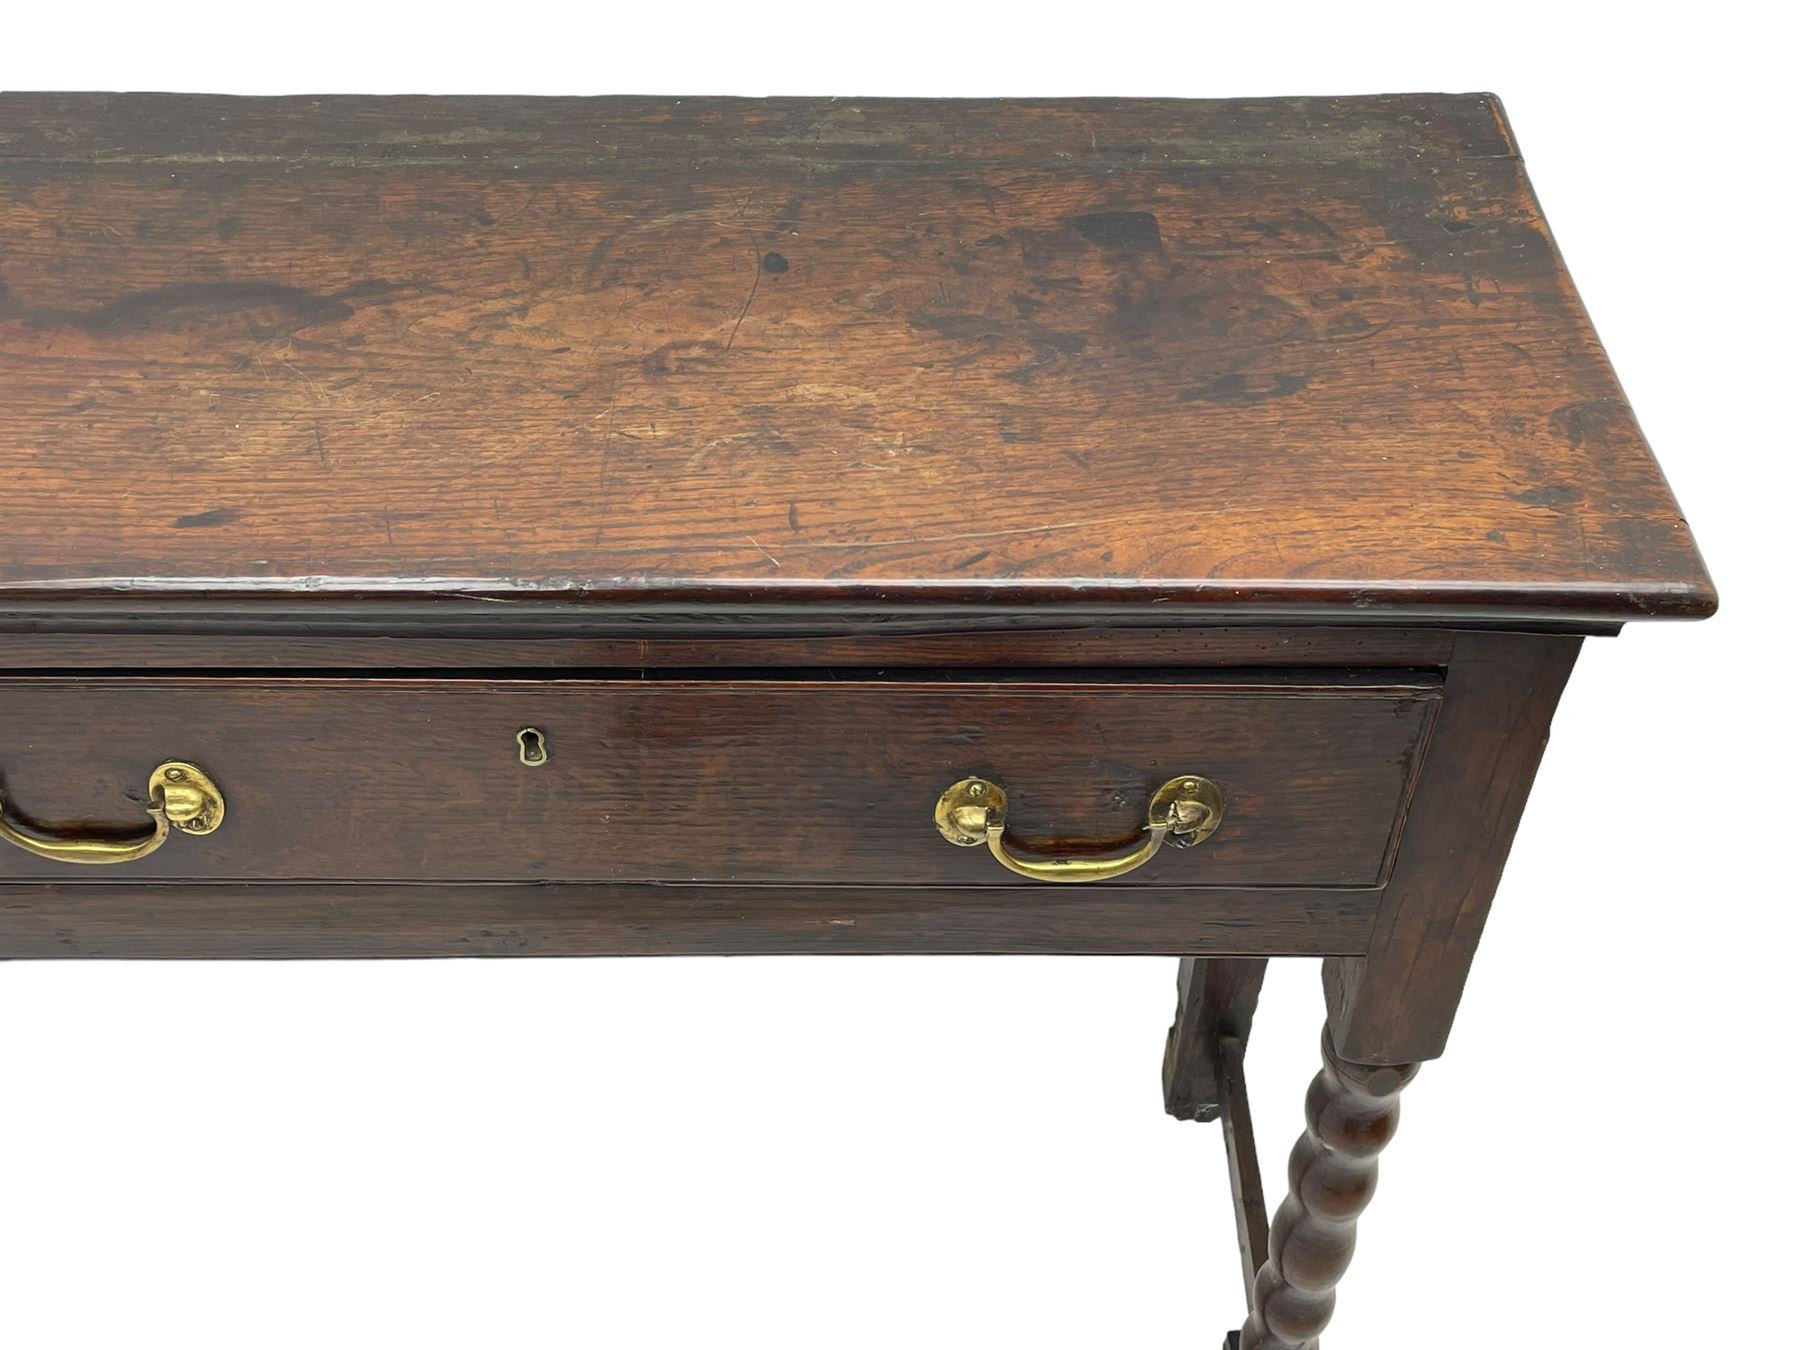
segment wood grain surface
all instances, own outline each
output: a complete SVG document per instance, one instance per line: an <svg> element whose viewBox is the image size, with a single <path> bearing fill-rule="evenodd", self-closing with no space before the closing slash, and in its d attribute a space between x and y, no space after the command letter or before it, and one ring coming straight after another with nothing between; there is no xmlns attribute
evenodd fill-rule
<svg viewBox="0 0 1800 1350"><path fill-rule="evenodd" d="M1582 638L1468 632L1458 635L1444 685L1442 715L1437 721L1401 849L1384 895L1375 939L1367 956L1327 962L1324 971L1331 1041L1345 1056L1366 1064L1405 1064L1441 1057L1550 732L1551 722L1578 655Z"/></svg>
<svg viewBox="0 0 1800 1350"><path fill-rule="evenodd" d="M0 847L0 878L117 884L120 880L617 881L1043 887L1003 869L983 848L959 848L941 838L931 816L940 792L969 775L994 779L1009 795L1009 836L1018 852L1127 852L1141 840L1151 792L1183 773L1210 776L1227 795L1225 823L1200 847L1164 851L1115 887L1367 887L1380 883L1438 700L1436 679L1385 675L1358 682L1222 680L1211 685L525 680L0 679L0 761L9 818L64 831L141 827L148 773L166 758L198 763L225 791L228 818L214 835L176 838L150 857L111 868L75 868ZM515 733L529 725L548 738L548 763L523 766Z"/></svg>
<svg viewBox="0 0 1800 1350"><path fill-rule="evenodd" d="M1004 631L779 638L459 638L253 634L0 633L0 670L284 669L393 671L528 669L561 674L762 669L815 670L823 677L891 668L928 670L1117 668L1150 671L1188 668L1443 667L1455 641L1451 630L1321 626L1257 627L1210 625L1182 628L1012 627Z"/></svg>
<svg viewBox="0 0 1800 1350"><path fill-rule="evenodd" d="M75 885L16 883L0 887L0 959L307 959L641 955L840 955L906 953L1155 955L1269 953L1320 956L1364 950L1380 891L1316 889L1187 890L1073 886L947 888L670 886L635 884L137 884L104 881Z"/></svg>
<svg viewBox="0 0 1800 1350"><path fill-rule="evenodd" d="M515 625L626 614L1020 612L1055 603L1100 616L1152 606L1163 625L1224 615L1614 621L1711 611L1713 588L1556 251L1497 103L1487 95L1214 102L303 98L14 94L0 100L0 622L18 629L77 612L126 628L156 613Z"/></svg>

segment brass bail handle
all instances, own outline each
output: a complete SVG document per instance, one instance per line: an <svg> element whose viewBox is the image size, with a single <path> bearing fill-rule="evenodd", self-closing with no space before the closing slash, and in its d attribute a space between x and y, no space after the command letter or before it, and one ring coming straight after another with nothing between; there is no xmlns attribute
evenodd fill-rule
<svg viewBox="0 0 1800 1350"><path fill-rule="evenodd" d="M191 763L171 761L158 765L149 778L147 811L153 825L149 835L124 839L67 834L46 830L25 830L5 818L5 801L0 798L0 839L38 857L69 864L117 864L145 857L159 849L173 830L201 836L219 828L226 811L222 792L210 777Z"/></svg>
<svg viewBox="0 0 1800 1350"><path fill-rule="evenodd" d="M996 784L980 778L967 778L947 788L937 803L935 818L940 834L955 846L970 847L986 843L993 856L1008 870L1036 880L1066 883L1098 882L1130 873L1154 857L1165 841L1183 849L1200 843L1216 830L1224 815L1224 795L1215 782L1197 775L1185 775L1165 783L1150 799L1144 842L1130 852L1114 857L1077 856L1039 860L1016 856L1006 844L1006 793Z"/></svg>

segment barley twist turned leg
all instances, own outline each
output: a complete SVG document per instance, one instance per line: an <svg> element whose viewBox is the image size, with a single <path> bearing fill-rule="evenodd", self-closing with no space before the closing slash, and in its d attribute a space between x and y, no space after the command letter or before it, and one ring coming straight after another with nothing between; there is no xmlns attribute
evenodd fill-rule
<svg viewBox="0 0 1800 1350"><path fill-rule="evenodd" d="M1269 1255L1255 1281L1252 1311L1240 1335L1239 1350L1313 1350L1334 1311L1336 1285L1347 1269L1355 1247L1356 1219L1370 1202L1377 1180L1377 1156L1393 1135L1399 1116L1398 1094L1417 1073L1419 1065L1375 1066L1350 1063L1338 1058L1327 1031L1323 1039L1324 1068L1311 1084L1306 1105L1307 1128L1289 1161L1289 1191L1271 1225Z"/></svg>

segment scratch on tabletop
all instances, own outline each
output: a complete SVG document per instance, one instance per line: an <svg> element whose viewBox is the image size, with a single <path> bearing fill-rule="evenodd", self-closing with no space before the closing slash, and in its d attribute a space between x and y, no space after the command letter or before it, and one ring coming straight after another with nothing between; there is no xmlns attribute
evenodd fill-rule
<svg viewBox="0 0 1800 1350"><path fill-rule="evenodd" d="M763 271L761 253L757 245L755 233L750 232L753 262L753 278L751 286L724 348L726 352L730 351L740 328L755 298Z"/></svg>

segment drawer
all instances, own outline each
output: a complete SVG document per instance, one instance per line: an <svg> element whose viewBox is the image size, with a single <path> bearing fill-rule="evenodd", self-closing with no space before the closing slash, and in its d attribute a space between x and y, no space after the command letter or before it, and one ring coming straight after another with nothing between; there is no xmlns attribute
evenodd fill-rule
<svg viewBox="0 0 1800 1350"><path fill-rule="evenodd" d="M1165 849L1111 885L1164 887L1371 887L1382 883L1441 692L1435 674L1212 675L1181 682L879 679L14 678L0 680L0 779L8 827L49 839L146 832L150 772L165 761L188 762L218 784L226 812L211 834L176 834L152 854L109 866L75 866L0 846L0 879L83 883L103 880L698 883L1017 888L1036 883L1001 866L988 849L948 843L935 820L940 794L963 779L982 778L1006 797L1005 849L1023 858L1107 857L1144 848L1152 796L1169 780L1204 777L1223 798L1218 826L1198 847Z"/></svg>

